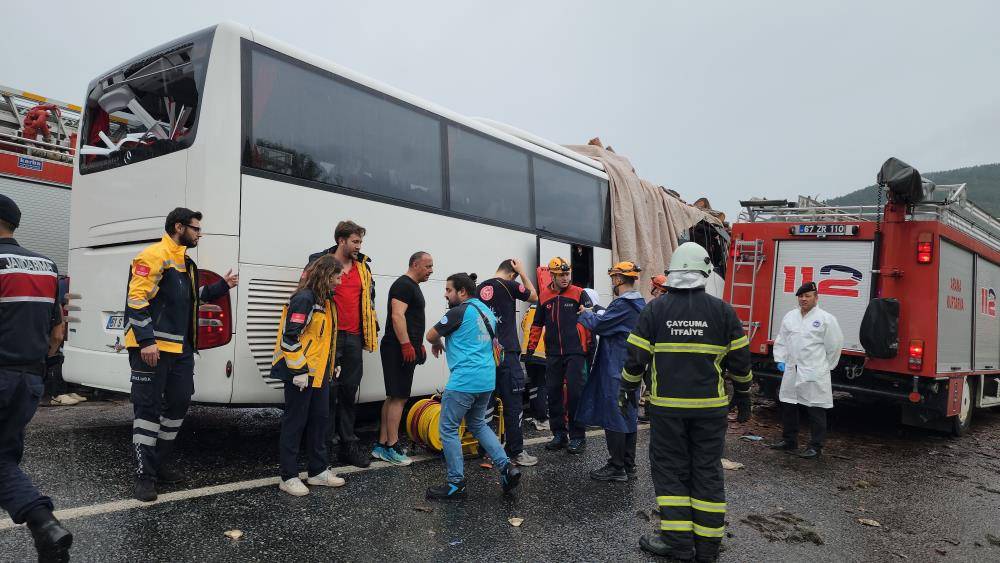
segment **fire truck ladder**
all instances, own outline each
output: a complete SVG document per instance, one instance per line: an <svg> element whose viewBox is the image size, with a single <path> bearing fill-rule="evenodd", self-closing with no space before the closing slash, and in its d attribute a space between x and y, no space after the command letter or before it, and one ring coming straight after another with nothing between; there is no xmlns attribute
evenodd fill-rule
<svg viewBox="0 0 1000 563"><path fill-rule="evenodd" d="M762 323L754 320L755 287L758 274L765 260L763 249L764 241L760 239L750 240L740 240L732 241L735 246L733 276L728 301L740 317L743 325L744 330L751 341ZM748 288L749 291L739 292L743 295L749 295L749 300L746 302L734 300L737 295L736 288ZM750 282L739 282L741 269L745 272L750 272ZM746 311L746 321L739 313Z"/></svg>
<svg viewBox="0 0 1000 563"><path fill-rule="evenodd" d="M0 151L13 152L64 163L72 163L74 156L73 135L78 131L82 107L0 85ZM26 113L39 104L51 104L59 108L59 112L51 111L48 120L53 129L48 141L25 137L23 122Z"/></svg>

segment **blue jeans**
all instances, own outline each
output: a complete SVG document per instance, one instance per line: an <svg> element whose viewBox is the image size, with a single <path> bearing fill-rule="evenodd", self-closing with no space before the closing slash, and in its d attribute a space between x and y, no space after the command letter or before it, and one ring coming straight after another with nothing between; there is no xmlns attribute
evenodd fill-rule
<svg viewBox="0 0 1000 563"><path fill-rule="evenodd" d="M447 482L458 483L464 479L464 462L460 437L458 431L463 418L466 420L467 429L478 440L480 445L491 458L496 469L501 471L508 465L509 460L497 437L486 424L485 412L491 398L492 392L473 393L445 390L441 399L441 413L439 426L447 470Z"/></svg>

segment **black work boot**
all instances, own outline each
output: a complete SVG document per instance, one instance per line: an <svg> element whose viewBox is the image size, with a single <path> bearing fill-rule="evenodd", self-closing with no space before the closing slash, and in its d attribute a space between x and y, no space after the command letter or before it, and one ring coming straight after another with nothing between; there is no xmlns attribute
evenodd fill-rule
<svg viewBox="0 0 1000 563"><path fill-rule="evenodd" d="M186 479L183 474L177 470L169 466L162 466L157 471L157 482L164 484L174 484L182 482Z"/></svg>
<svg viewBox="0 0 1000 563"><path fill-rule="evenodd" d="M590 472L590 477L595 480L602 481L607 481L628 482L628 475L625 469L616 467L609 463L603 467Z"/></svg>
<svg viewBox="0 0 1000 563"><path fill-rule="evenodd" d="M464 500L466 497L466 482L464 479L457 483L446 483L440 486L430 487L426 490L426 498L429 500Z"/></svg>
<svg viewBox="0 0 1000 563"><path fill-rule="evenodd" d="M775 443L770 444L768 447L771 449L785 451L793 451L797 449L797 443L788 441L783 439Z"/></svg>
<svg viewBox="0 0 1000 563"><path fill-rule="evenodd" d="M370 466L371 462L371 458L367 451L363 453L359 447L356 441L342 445L339 456L341 462L361 468L366 468Z"/></svg>
<svg viewBox="0 0 1000 563"><path fill-rule="evenodd" d="M583 452L586 448L586 440L583 438L575 438L570 440L567 449L568 452L572 454L579 454Z"/></svg>
<svg viewBox="0 0 1000 563"><path fill-rule="evenodd" d="M38 555L38 562L43 563L61 563L69 561L69 552L73 539L72 533L65 529L48 508L35 508L28 516L28 526L33 538Z"/></svg>
<svg viewBox="0 0 1000 563"><path fill-rule="evenodd" d="M157 500L157 494L154 480L149 478L140 478L135 481L135 499L145 502L151 502Z"/></svg>
<svg viewBox="0 0 1000 563"><path fill-rule="evenodd" d="M545 445L545 449L551 451L557 451L562 449L566 447L568 443L568 440L566 436L555 436Z"/></svg>
<svg viewBox="0 0 1000 563"><path fill-rule="evenodd" d="M640 539L640 547L646 552L663 557L670 558L680 561L690 561L694 559L694 549L691 548L685 551L677 551L667 544L660 533L644 534Z"/></svg>

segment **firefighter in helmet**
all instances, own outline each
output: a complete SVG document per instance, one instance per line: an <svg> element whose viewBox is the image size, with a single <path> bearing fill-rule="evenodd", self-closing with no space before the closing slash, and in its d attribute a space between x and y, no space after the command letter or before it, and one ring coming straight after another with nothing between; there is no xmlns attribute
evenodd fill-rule
<svg viewBox="0 0 1000 563"><path fill-rule="evenodd" d="M653 391L647 406L651 422L650 449L651 472L660 512L660 533L642 536L639 546L650 553L682 560L715 561L723 535L726 510L723 470L721 466L730 402L725 390L724 373L728 371L735 390L733 402L738 411L738 420L743 423L750 418L750 387L752 380L748 342L740 320L731 306L704 291L713 266L704 247L691 242L682 245L674 252L667 271L668 293L654 300L642 311L636 328L627 339L629 355L624 367L618 402L622 405L635 400L633 390L638 387L647 366L652 365Z"/></svg>
<svg viewBox="0 0 1000 563"><path fill-rule="evenodd" d="M560 256L549 260L548 268L552 278L550 295L537 308L530 331L527 353L529 357L533 356L544 331L546 358L546 381L550 427L554 437L545 447L551 451L564 449L573 454L582 453L586 446L586 427L575 420L577 407L584 384L587 348L577 329L579 308L593 308L593 302L583 289L571 283L571 264ZM567 398L565 408L563 402L563 390L565 384Z"/></svg>
<svg viewBox="0 0 1000 563"><path fill-rule="evenodd" d="M606 466L590 472L590 478L601 481L627 481L630 474L634 475L637 425L637 410L633 400L620 409L617 401L621 384L621 372L627 356L626 339L637 324L640 313L647 304L636 287L641 269L635 264L627 261L618 263L608 270L615 297L606 309L600 312L581 308L580 323L601 339L584 389L577 414L577 421L583 424L604 427L609 457Z"/></svg>
<svg viewBox="0 0 1000 563"><path fill-rule="evenodd" d="M667 278L664 274L659 274L652 277L650 281L650 291L653 299L666 293L666 286Z"/></svg>

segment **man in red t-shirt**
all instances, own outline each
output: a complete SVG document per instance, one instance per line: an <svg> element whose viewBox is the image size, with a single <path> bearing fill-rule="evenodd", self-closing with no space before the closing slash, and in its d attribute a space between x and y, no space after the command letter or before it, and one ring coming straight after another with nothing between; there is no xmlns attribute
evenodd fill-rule
<svg viewBox="0 0 1000 563"><path fill-rule="evenodd" d="M370 259L360 252L366 230L352 221L341 221L335 229L335 246L310 256L309 263L326 254L333 254L343 266L342 284L335 290L334 297L338 318L337 350L335 360L340 372L330 392L331 409L329 439L339 446L338 458L342 462L359 467L370 466L370 458L367 451L358 447L355 431L355 403L363 373L362 350L372 352L377 348L378 325L374 308L374 285L369 264Z"/></svg>

